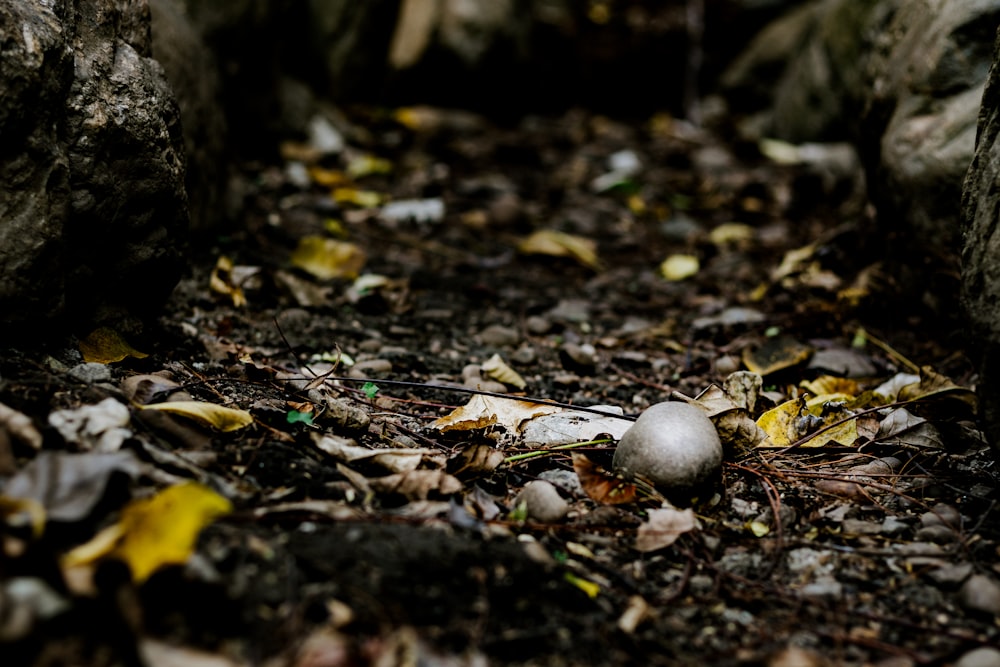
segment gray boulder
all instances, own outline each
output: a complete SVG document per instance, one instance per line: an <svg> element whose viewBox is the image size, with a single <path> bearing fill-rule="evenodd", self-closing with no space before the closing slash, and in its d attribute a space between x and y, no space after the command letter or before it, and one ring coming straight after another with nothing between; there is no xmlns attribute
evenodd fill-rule
<svg viewBox="0 0 1000 667"><path fill-rule="evenodd" d="M148 6L143 2L120 3L109 0L79 0L75 3L14 0L0 0L0 40L5 46L0 69L0 183L0 319L6 333L26 331L25 325L47 323L60 316L125 325L157 308L176 283L182 268L182 249L188 222L187 198L184 187L184 157L179 110L159 65L151 56Z"/></svg>
<svg viewBox="0 0 1000 667"><path fill-rule="evenodd" d="M1000 309L996 308L1000 300L1000 231L997 226L1000 215L1000 190L996 187L1000 179L1000 36L997 37L995 54L982 101L976 148L964 185L961 208L964 238L962 254L962 296L970 330L969 354L976 361L979 371L980 414L988 436L994 447L1000 446Z"/></svg>

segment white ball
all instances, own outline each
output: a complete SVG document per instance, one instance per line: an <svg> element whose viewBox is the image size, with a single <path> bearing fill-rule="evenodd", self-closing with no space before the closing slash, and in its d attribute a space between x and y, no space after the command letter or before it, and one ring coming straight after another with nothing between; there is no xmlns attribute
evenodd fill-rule
<svg viewBox="0 0 1000 667"><path fill-rule="evenodd" d="M723 455L722 445L715 427L701 408L681 402L664 402L649 407L623 435L618 444L613 461L615 471L640 475L650 480L662 491L683 491L691 489L707 481L721 466Z"/></svg>

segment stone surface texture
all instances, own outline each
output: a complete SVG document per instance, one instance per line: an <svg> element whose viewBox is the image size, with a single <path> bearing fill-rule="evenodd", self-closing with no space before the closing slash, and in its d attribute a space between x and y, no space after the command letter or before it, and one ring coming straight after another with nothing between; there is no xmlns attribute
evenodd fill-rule
<svg viewBox="0 0 1000 667"><path fill-rule="evenodd" d="M182 267L181 256L188 220L187 199L184 187L184 158L179 109L157 62L151 58L148 4L141 1L84 0L55 2L1 0L0 5L0 40L4 45L0 76L4 91L0 100L0 317L10 333L25 325L67 316L124 322L156 308L174 285Z"/></svg>
<svg viewBox="0 0 1000 667"><path fill-rule="evenodd" d="M1000 103L1000 36L997 37L994 61L983 97L979 120L977 145L964 185L961 210L964 228L964 242L962 254L962 296L970 330L969 353L979 365L980 412L990 440L996 448L1000 441L1000 307L1000 232L997 227L1000 220Z"/></svg>

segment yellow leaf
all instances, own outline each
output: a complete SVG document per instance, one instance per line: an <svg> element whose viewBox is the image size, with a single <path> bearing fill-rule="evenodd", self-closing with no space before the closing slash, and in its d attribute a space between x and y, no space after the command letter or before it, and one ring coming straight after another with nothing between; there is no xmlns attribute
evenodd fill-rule
<svg viewBox="0 0 1000 667"><path fill-rule="evenodd" d="M486 376L490 378L519 389L524 389L527 383L518 373L508 366L499 354L494 354L492 357L482 364L482 369Z"/></svg>
<svg viewBox="0 0 1000 667"><path fill-rule="evenodd" d="M221 294L230 298L234 306L238 308L247 305L247 300L241 288L233 282L233 270L234 266L232 260L228 257L223 255L219 257L210 277L210 289L217 293Z"/></svg>
<svg viewBox="0 0 1000 667"><path fill-rule="evenodd" d="M670 256L661 263L660 268L661 275L667 280L674 282L683 280L696 274L700 268L700 264L698 258L692 255L682 254L675 254Z"/></svg>
<svg viewBox="0 0 1000 667"><path fill-rule="evenodd" d="M92 332L79 343L79 349L85 362L90 362L106 364L120 361L130 356L139 359L148 357L146 353L140 352L131 347L121 336L118 332L108 327L100 327Z"/></svg>
<svg viewBox="0 0 1000 667"><path fill-rule="evenodd" d="M731 222L721 224L712 230L709 235L710 242L717 247L734 246L744 245L751 242L755 238L756 230L752 226L742 223Z"/></svg>
<svg viewBox="0 0 1000 667"><path fill-rule="evenodd" d="M230 408L206 402L188 401L174 401L170 402L138 406L144 410L159 410L189 418L223 432L229 432L241 429L253 423L253 416L248 412L243 410Z"/></svg>
<svg viewBox="0 0 1000 667"><path fill-rule="evenodd" d="M201 530L216 519L232 511L231 502L204 486L194 483L186 483L170 487L150 498L133 501L124 508L119 522L100 532L91 541L72 550L63 558L62 565L67 568L91 564L106 557L123 561L129 566L134 583L142 583L163 566L184 564L193 552Z"/></svg>
<svg viewBox="0 0 1000 667"><path fill-rule="evenodd" d="M353 178L359 178L373 174L387 174L392 172L393 168L392 163L388 160L368 154L364 154L351 160L347 166L347 174Z"/></svg>
<svg viewBox="0 0 1000 667"><path fill-rule="evenodd" d="M564 579L569 583L578 588L590 598L593 599L597 597L600 592L600 585L596 583L577 576L569 572L564 572Z"/></svg>
<svg viewBox="0 0 1000 667"><path fill-rule="evenodd" d="M342 172L338 170L332 170L317 166L313 166L308 169L309 177L318 185L331 188L335 188L343 186L349 183L350 179Z"/></svg>
<svg viewBox="0 0 1000 667"><path fill-rule="evenodd" d="M763 537L770 533L770 529L768 525L760 521L751 521L746 524L751 533L758 537Z"/></svg>
<svg viewBox="0 0 1000 667"><path fill-rule="evenodd" d="M365 263L366 258L363 251L355 244L318 236L307 236L300 239L298 246L290 258L291 264L322 280L341 278L356 278Z"/></svg>
<svg viewBox="0 0 1000 667"><path fill-rule="evenodd" d="M767 433L771 446L778 447L786 447L797 439L796 421L800 416L805 403L800 399L792 399L762 414L757 421L757 425Z"/></svg>
<svg viewBox="0 0 1000 667"><path fill-rule="evenodd" d="M378 206L382 203L383 197L378 193L371 191L361 190L354 188L343 187L334 189L332 197L336 202L353 204L362 208L373 208Z"/></svg>
<svg viewBox="0 0 1000 667"><path fill-rule="evenodd" d="M518 251L524 254L537 254L561 257L571 257L586 266L595 270L600 270L601 266L597 256L597 247L596 242L590 239L553 230L540 230L535 232L519 244Z"/></svg>

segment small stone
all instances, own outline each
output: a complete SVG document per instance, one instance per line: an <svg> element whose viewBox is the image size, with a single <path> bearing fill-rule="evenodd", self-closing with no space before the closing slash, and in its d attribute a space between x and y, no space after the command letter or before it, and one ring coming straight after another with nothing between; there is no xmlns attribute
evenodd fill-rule
<svg viewBox="0 0 1000 667"><path fill-rule="evenodd" d="M620 439L613 460L613 469L643 475L663 490L688 491L709 480L720 469L723 453L721 443L715 427L700 407L680 402L664 402L652 406L645 411Z"/></svg>
<svg viewBox="0 0 1000 667"><path fill-rule="evenodd" d="M98 363L84 363L75 366L69 370L69 375L77 379L86 383L91 384L110 381L112 376L110 367L104 364Z"/></svg>
<svg viewBox="0 0 1000 667"><path fill-rule="evenodd" d="M519 342L521 337L519 332L515 329L501 325L491 325L481 331L478 336L482 344L495 347L501 347L514 346Z"/></svg>
<svg viewBox="0 0 1000 667"><path fill-rule="evenodd" d="M1000 614L1000 584L990 577L980 574L975 574L968 578L959 591L958 596L959 602L963 607L972 611L979 612L996 616Z"/></svg>
<svg viewBox="0 0 1000 667"><path fill-rule="evenodd" d="M906 522L896 517L890 516L884 519L882 523L882 534L887 537L898 537L902 535L908 530L909 526Z"/></svg>
<svg viewBox="0 0 1000 667"><path fill-rule="evenodd" d="M929 572L928 576L936 583L943 586L956 586L966 580L973 573L973 565L970 563L950 563Z"/></svg>
<svg viewBox="0 0 1000 667"><path fill-rule="evenodd" d="M536 349L530 346L522 346L511 354L511 360L515 363L521 365L528 365L533 364L537 361L538 355Z"/></svg>
<svg viewBox="0 0 1000 667"><path fill-rule="evenodd" d="M553 327L552 321L545 317L536 315L528 317L525 323L528 331L534 335L544 335L551 331Z"/></svg>
<svg viewBox="0 0 1000 667"><path fill-rule="evenodd" d="M565 343L560 350L560 358L565 369L572 372L583 375L588 375L593 374L596 369L597 362L595 349L592 345L586 344L580 345L573 343Z"/></svg>
<svg viewBox="0 0 1000 667"><path fill-rule="evenodd" d="M917 530L915 535L915 539L940 544L947 544L956 541L960 536L956 530L947 526L938 524L936 525L925 526Z"/></svg>
<svg viewBox="0 0 1000 667"><path fill-rule="evenodd" d="M939 503L932 507L931 511L924 513L921 517L921 524L926 527L933 526L945 525L957 528L961 526L962 519L961 515L956 508L943 503Z"/></svg>
<svg viewBox="0 0 1000 667"><path fill-rule="evenodd" d="M957 661L953 663L953 667L1000 667L1000 650L988 647L982 647L972 650L962 655Z"/></svg>
<svg viewBox="0 0 1000 667"><path fill-rule="evenodd" d="M570 506L562 497L554 485L546 481L540 480L534 480L527 484L515 499L514 506L517 507L524 503L526 509L527 517L532 520L544 523L551 523L560 521L566 517Z"/></svg>
<svg viewBox="0 0 1000 667"><path fill-rule="evenodd" d="M377 377L388 375L392 372L392 363L384 359L372 359L358 362L350 369L349 375L354 378Z"/></svg>

